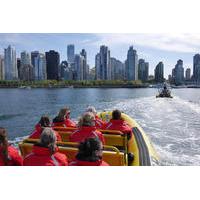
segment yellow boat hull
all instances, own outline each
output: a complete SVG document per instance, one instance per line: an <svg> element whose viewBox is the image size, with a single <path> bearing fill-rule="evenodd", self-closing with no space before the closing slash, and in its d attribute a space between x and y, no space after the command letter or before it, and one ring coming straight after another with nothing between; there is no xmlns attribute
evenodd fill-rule
<svg viewBox="0 0 200 200"><path fill-rule="evenodd" d="M128 153L132 153L134 155L134 159L132 163L131 163L128 165L135 166L148 166L155 165L159 163L159 158L149 139L142 128L139 125L134 119L127 115L123 113L122 112L122 117L129 125L132 129L134 137L133 137L129 140L128 141L128 145L127 150L128 148ZM109 121L110 120L112 116L112 112L110 111L105 111L107 112L102 112L98 113L98 115L101 119L105 121Z"/></svg>

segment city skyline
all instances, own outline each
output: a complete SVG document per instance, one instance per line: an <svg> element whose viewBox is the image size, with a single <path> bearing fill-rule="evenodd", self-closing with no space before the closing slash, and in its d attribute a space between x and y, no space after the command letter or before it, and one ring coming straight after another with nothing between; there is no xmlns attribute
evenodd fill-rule
<svg viewBox="0 0 200 200"><path fill-rule="evenodd" d="M59 52L62 60L67 60L67 44L75 44L75 53L79 53L84 48L87 52L87 59L91 69L95 66L95 55L99 52L99 48L101 45L105 45L109 47L111 53L111 57L118 59L123 62L126 60L128 48L132 45L137 51L138 59L145 59L149 64L149 73L153 75L155 66L161 61L164 63L164 75L166 79L171 73L178 59L182 59L184 68L190 68L193 74L193 55L200 52L200 35L196 34L123 34L104 34L66 33L55 34L39 33L35 34L31 33L30 34L16 33L0 34L0 35L0 54L3 54L3 50L10 44L16 47L17 57L20 57L20 53L24 50L29 52L34 51L39 51L43 53L50 50L54 50Z"/></svg>

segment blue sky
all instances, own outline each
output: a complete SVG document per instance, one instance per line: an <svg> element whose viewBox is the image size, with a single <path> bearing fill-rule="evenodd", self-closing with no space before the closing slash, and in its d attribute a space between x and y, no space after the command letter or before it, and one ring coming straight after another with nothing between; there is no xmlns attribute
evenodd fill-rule
<svg viewBox="0 0 200 200"><path fill-rule="evenodd" d="M19 58L21 51L26 50L30 52L36 50L43 52L53 49L59 52L61 56L61 60L67 59L67 44L74 44L76 53L80 52L82 48L86 49L88 57L88 62L90 67L94 67L95 60L95 56L99 49L100 45L107 45L111 51L111 56L123 61L125 60L127 55L127 51L130 45L133 45L137 51L139 58L144 58L150 65L150 73L152 74L155 67L158 62L163 61L165 68L165 77L167 77L176 63L178 59L182 59L184 62L184 68L188 67L192 68L193 57L195 53L200 53L200 34L196 34L164 33L155 33L157 34L149 33L142 34L136 33L132 34L108 33L102 34L94 33L90 34L82 33L48 33L31 33L33 34L27 33L0 33L0 54L3 54L3 49L7 47L10 44L16 47L17 54Z"/></svg>

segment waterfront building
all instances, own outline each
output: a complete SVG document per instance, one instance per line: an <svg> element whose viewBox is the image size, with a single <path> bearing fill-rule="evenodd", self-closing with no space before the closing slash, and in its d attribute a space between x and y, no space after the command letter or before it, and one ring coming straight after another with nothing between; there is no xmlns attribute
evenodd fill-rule
<svg viewBox="0 0 200 200"><path fill-rule="evenodd" d="M191 69L189 68L187 68L185 74L185 78L187 81L191 79Z"/></svg>
<svg viewBox="0 0 200 200"><path fill-rule="evenodd" d="M160 83L164 82L164 66L163 62L159 62L156 67L154 71L155 82Z"/></svg>
<svg viewBox="0 0 200 200"><path fill-rule="evenodd" d="M67 46L67 59L68 63L73 63L75 58L75 48L74 44L71 44Z"/></svg>
<svg viewBox="0 0 200 200"><path fill-rule="evenodd" d="M2 55L0 55L0 80L4 80L5 78L5 74L4 63L4 59Z"/></svg>
<svg viewBox="0 0 200 200"><path fill-rule="evenodd" d="M83 50L82 48L82 52L81 50L80 54L83 58L83 80L88 80L89 72L89 65L87 63L87 53L84 48Z"/></svg>
<svg viewBox="0 0 200 200"><path fill-rule="evenodd" d="M17 58L17 65L18 77L20 80L21 74L20 76L21 64L21 59L19 58Z"/></svg>
<svg viewBox="0 0 200 200"><path fill-rule="evenodd" d="M23 51L22 53L21 51L20 65L20 69L19 73L20 77L19 76L20 80L28 81L30 81L34 80L34 70L32 65L31 64L31 57L29 53L25 51Z"/></svg>
<svg viewBox="0 0 200 200"><path fill-rule="evenodd" d="M178 85L180 85L184 83L184 73L183 62L182 60L178 60L176 65L175 66L175 67L173 71L173 77L172 75L175 84Z"/></svg>
<svg viewBox="0 0 200 200"><path fill-rule="evenodd" d="M38 55L33 57L34 61L33 59L34 67L33 66L34 71L34 79L37 80L45 80L47 79L46 66L46 58L44 54L40 53Z"/></svg>
<svg viewBox="0 0 200 200"><path fill-rule="evenodd" d="M84 80L83 77L83 72L84 58L82 55L76 54L75 57L74 61L75 69L75 80Z"/></svg>
<svg viewBox="0 0 200 200"><path fill-rule="evenodd" d="M115 58L111 57L110 59L111 67L111 80L124 80L125 78L125 67L124 63L123 63Z"/></svg>
<svg viewBox="0 0 200 200"><path fill-rule="evenodd" d="M96 80L100 80L100 53L97 53L95 57L95 78Z"/></svg>
<svg viewBox="0 0 200 200"><path fill-rule="evenodd" d="M16 59L16 52L14 48L9 45L8 48L4 49L4 62L5 76L5 80L17 80L18 78L17 66Z"/></svg>
<svg viewBox="0 0 200 200"><path fill-rule="evenodd" d="M36 71L38 70L34 68L36 68L36 63L34 63L38 60L34 58L37 58L38 57L40 53L38 52L40 51L34 51L32 52L31 53L31 63L33 67L34 71L34 79L37 80L36 76L35 78L36 74L35 76L35 71Z"/></svg>
<svg viewBox="0 0 200 200"><path fill-rule="evenodd" d="M138 57L137 52L134 48L133 50L133 46L130 46L127 54L127 59L125 63L126 65L126 79L130 81L133 80L138 80Z"/></svg>
<svg viewBox="0 0 200 200"><path fill-rule="evenodd" d="M146 63L144 59L139 59L138 68L138 79L142 81L143 82L144 82L148 81L149 71L149 64L147 61Z"/></svg>
<svg viewBox="0 0 200 200"><path fill-rule="evenodd" d="M46 63L47 79L50 80L59 80L60 74L60 68L59 70L60 64L60 57L59 53L53 50L48 51L50 52L45 52L46 59Z"/></svg>
<svg viewBox="0 0 200 200"><path fill-rule="evenodd" d="M89 72L89 80L95 80L96 78L96 76L95 67L94 67L90 69Z"/></svg>
<svg viewBox="0 0 200 200"><path fill-rule="evenodd" d="M193 61L193 80L196 82L200 83L200 54L196 54L195 56L194 54Z"/></svg>
<svg viewBox="0 0 200 200"><path fill-rule="evenodd" d="M100 45L100 50L99 54L96 55L95 60L96 75L96 79L99 80L111 80L111 73L110 56L110 51L107 46L103 45L101 47Z"/></svg>

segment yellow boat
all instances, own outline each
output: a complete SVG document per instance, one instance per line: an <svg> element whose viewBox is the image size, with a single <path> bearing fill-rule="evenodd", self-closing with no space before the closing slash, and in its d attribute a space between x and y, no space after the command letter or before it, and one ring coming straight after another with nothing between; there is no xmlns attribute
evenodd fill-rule
<svg viewBox="0 0 200 200"><path fill-rule="evenodd" d="M119 131L111 130L100 130L103 134L105 139L106 145L104 145L103 156L103 160L107 162L110 166L150 166L156 164L158 164L159 160L157 154L149 140L147 136L142 129L136 122L136 121L127 115L122 112L122 117L132 128L133 133L133 137L129 138L127 135L123 134ZM59 132L59 133L62 138L62 142L58 142L57 144L60 152L66 154L69 160L73 160L78 152L78 144L76 143L69 142L69 137L75 129L74 128L56 127L54 129ZM36 139L26 139L19 144L19 148L23 157L24 157L31 152L34 144L39 141ZM97 114L102 120L107 121L111 120L112 112L102 112Z"/></svg>

